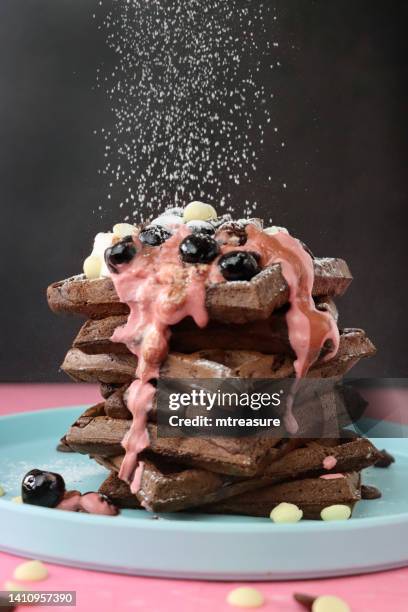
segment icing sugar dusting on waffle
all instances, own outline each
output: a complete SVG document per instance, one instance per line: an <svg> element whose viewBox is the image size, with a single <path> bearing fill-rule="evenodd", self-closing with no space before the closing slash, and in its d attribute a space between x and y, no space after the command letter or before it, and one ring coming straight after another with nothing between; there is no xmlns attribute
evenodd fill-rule
<svg viewBox="0 0 408 612"><path fill-rule="evenodd" d="M114 119L112 127L95 130L104 142L106 164L98 171L106 180L107 200L99 206L100 211L118 201L126 221L135 217L143 220L164 205L184 204L192 199L202 199L232 211L232 194L238 185L254 183L262 151L265 132L272 119L273 103L272 79L265 79L265 71L279 68L279 44L273 39L277 18L274 7L267 2L254 2L207 0L128 0L124 2L115 0L99 27L106 31L108 45L115 57L115 68L109 72L102 66L98 69L97 85L107 96ZM258 204L255 197L241 204L243 215L253 215Z"/></svg>

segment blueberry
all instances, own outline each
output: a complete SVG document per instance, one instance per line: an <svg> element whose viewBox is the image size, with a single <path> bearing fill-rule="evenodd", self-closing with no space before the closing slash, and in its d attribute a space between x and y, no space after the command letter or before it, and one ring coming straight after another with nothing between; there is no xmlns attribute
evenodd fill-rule
<svg viewBox="0 0 408 612"><path fill-rule="evenodd" d="M219 253L219 248L218 244L214 239L207 235L199 233L195 234L192 234L186 237L179 245L179 252L182 260L187 263L198 264L210 263Z"/></svg>
<svg viewBox="0 0 408 612"><path fill-rule="evenodd" d="M131 237L129 236L117 243L111 247L105 250L105 261L110 271L114 273L118 272L116 265L130 262L136 254L137 250L135 245Z"/></svg>
<svg viewBox="0 0 408 612"><path fill-rule="evenodd" d="M253 253L246 251L232 251L222 256L218 262L221 273L227 281L240 281L249 280L261 271L258 264L257 259Z"/></svg>
<svg viewBox="0 0 408 612"><path fill-rule="evenodd" d="M61 475L51 472L44 471L37 469L33 469L24 476L22 483L22 501L27 504L48 507L56 507L63 497L65 492L65 482Z"/></svg>
<svg viewBox="0 0 408 612"><path fill-rule="evenodd" d="M258 264L260 264L259 263L261 259L261 255L258 253L254 251L247 251L249 254L253 256Z"/></svg>
<svg viewBox="0 0 408 612"><path fill-rule="evenodd" d="M206 221L198 220L194 220L187 222L187 226L191 231L193 233L199 233L208 235L212 236L215 232L214 226L210 223Z"/></svg>
<svg viewBox="0 0 408 612"><path fill-rule="evenodd" d="M150 225L143 229L139 234L139 238L143 244L150 246L158 246L171 237L171 233L163 227L159 225Z"/></svg>

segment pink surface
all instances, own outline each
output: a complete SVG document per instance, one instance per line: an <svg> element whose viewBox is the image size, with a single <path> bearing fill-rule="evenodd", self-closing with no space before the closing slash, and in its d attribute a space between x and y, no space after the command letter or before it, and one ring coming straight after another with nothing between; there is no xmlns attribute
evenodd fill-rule
<svg viewBox="0 0 408 612"><path fill-rule="evenodd" d="M43 590L77 590L77 606L74 610L92 612L110 612L115 609L119 612L135 610L146 612L230 612L235 609L224 602L229 591L242 583L219 583L141 578L79 570L48 564L49 574L47 581L27 586ZM363 576L295 582L250 583L263 593L266 601L261 610L277 612L299 612L303 609L292 598L294 591L316 595L323 594L333 594L341 597L348 602L353 612L406 612L408 608L408 568ZM55 406L89 404L98 400L97 386L85 385L55 385L0 385L0 415ZM0 553L0 591L5 580L11 579L15 567L21 562L20 558ZM47 607L46 610L68 610L74 608Z"/></svg>

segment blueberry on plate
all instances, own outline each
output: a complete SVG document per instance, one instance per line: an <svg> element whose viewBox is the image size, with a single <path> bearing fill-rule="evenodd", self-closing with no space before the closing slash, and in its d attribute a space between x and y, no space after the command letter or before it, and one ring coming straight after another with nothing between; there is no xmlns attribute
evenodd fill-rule
<svg viewBox="0 0 408 612"><path fill-rule="evenodd" d="M219 253L219 248L218 244L214 239L207 235L199 233L195 233L190 235L183 239L179 246L179 251L181 259L185 262L195 264L204 264L209 263L215 259Z"/></svg>
<svg viewBox="0 0 408 612"><path fill-rule="evenodd" d="M137 253L137 249L130 235L119 242L105 250L105 261L110 271L114 273L119 273L116 267L118 264L129 263Z"/></svg>
<svg viewBox="0 0 408 612"><path fill-rule="evenodd" d="M222 256L218 263L221 273L227 281L248 281L261 271L257 260L258 255L247 251L232 251Z"/></svg>
<svg viewBox="0 0 408 612"><path fill-rule="evenodd" d="M212 236L215 232L214 226L209 222L201 220L192 220L185 225L190 229L192 233L199 233L208 235Z"/></svg>
<svg viewBox="0 0 408 612"><path fill-rule="evenodd" d="M22 483L22 497L23 503L51 508L56 507L63 497L65 492L65 482L61 475L56 473L44 471L37 469L33 469L24 476Z"/></svg>
<svg viewBox="0 0 408 612"><path fill-rule="evenodd" d="M163 227L159 225L150 225L145 228L140 232L139 237L142 243L149 246L159 246L173 235L167 230Z"/></svg>

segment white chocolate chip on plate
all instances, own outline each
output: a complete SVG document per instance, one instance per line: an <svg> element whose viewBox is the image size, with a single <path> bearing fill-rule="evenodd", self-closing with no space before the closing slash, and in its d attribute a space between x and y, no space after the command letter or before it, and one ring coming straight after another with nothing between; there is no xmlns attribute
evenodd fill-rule
<svg viewBox="0 0 408 612"><path fill-rule="evenodd" d="M283 502L279 504L271 511L270 516L271 520L276 523L295 523L301 520L303 516L303 512L297 505L290 503Z"/></svg>
<svg viewBox="0 0 408 612"><path fill-rule="evenodd" d="M98 255L90 255L84 260L83 269L85 275L87 279L95 279L100 277L101 273L102 263L102 258Z"/></svg>
<svg viewBox="0 0 408 612"><path fill-rule="evenodd" d="M22 498L21 496L16 496L11 499L12 502L16 503L21 504L23 503Z"/></svg>
<svg viewBox="0 0 408 612"><path fill-rule="evenodd" d="M14 592L24 591L28 590L24 587L12 581L9 580L4 582L3 586L5 591Z"/></svg>
<svg viewBox="0 0 408 612"><path fill-rule="evenodd" d="M198 220L209 221L217 218L217 214L213 206L205 203L194 201L187 205L184 211L184 221L186 222L194 220Z"/></svg>
<svg viewBox="0 0 408 612"><path fill-rule="evenodd" d="M45 565L41 561L35 560L31 560L33 561L28 561L21 564L16 567L13 574L13 578L16 580L27 581L40 581L45 580L48 576L48 571Z"/></svg>
<svg viewBox="0 0 408 612"><path fill-rule="evenodd" d="M5 491L1 485L0 486L0 497L4 496L5 495Z"/></svg>
<svg viewBox="0 0 408 612"><path fill-rule="evenodd" d="M256 589L252 587L239 587L229 592L227 599L227 603L232 606L246 608L257 608L263 605L264 601L264 598L261 592Z"/></svg>
<svg viewBox="0 0 408 612"><path fill-rule="evenodd" d="M346 520L350 518L351 514L351 510L349 506L341 504L337 504L325 507L321 512L321 519L324 521L329 521Z"/></svg>
<svg viewBox="0 0 408 612"><path fill-rule="evenodd" d="M347 603L343 600L335 596L328 595L324 595L316 598L312 605L311 612L351 612L351 610Z"/></svg>

